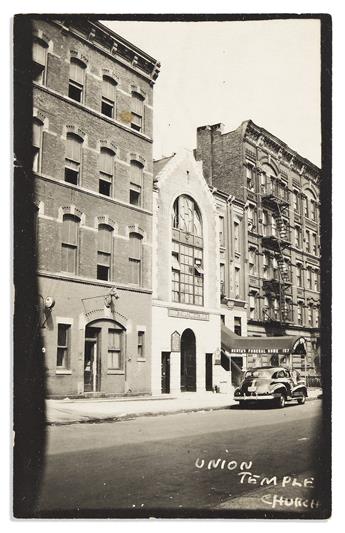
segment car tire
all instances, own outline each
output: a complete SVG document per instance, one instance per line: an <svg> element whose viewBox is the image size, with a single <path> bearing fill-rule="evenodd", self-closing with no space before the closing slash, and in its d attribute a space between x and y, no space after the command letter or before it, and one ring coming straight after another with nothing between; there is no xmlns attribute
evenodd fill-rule
<svg viewBox="0 0 345 533"><path fill-rule="evenodd" d="M305 404L306 398L305 394L303 393L302 397L298 398L297 401L298 404L301 405Z"/></svg>
<svg viewBox="0 0 345 533"><path fill-rule="evenodd" d="M276 403L276 407L279 408L285 408L286 398L284 394L280 394L278 398L277 396Z"/></svg>
<svg viewBox="0 0 345 533"><path fill-rule="evenodd" d="M241 409L245 408L246 403L244 402L246 401L240 400L239 403L239 408Z"/></svg>

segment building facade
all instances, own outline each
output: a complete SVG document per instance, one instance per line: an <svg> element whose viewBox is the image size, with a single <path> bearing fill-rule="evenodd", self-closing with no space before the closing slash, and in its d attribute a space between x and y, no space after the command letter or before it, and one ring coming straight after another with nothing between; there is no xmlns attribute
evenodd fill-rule
<svg viewBox="0 0 345 533"><path fill-rule="evenodd" d="M197 393L218 389L229 393L231 384L229 374L221 365L221 327L219 252L219 219L213 195L203 176L201 163L196 161L192 152L182 151L172 156L154 162L153 223L153 285L152 318L152 394L166 393L177 394L186 392Z"/></svg>
<svg viewBox="0 0 345 533"><path fill-rule="evenodd" d="M35 20L33 38L33 174L36 189L38 270L41 307L40 325L44 342L48 395L149 393L151 386L151 342L152 264L152 140L153 86L160 70L157 61L104 26L81 17L77 20Z"/></svg>
<svg viewBox="0 0 345 533"><path fill-rule="evenodd" d="M234 257L225 250L224 254L229 274L234 267L233 279L246 310L247 332L241 330L243 335L260 337L265 336L303 336L306 341L306 356L298 353L294 357L294 366L304 374L318 374L320 370L319 336L320 318L320 248L319 191L320 169L294 151L273 135L250 121L246 121L233 131L224 134L222 123L198 128L196 158L203 163L204 176L209 185L241 202L244 208L242 217L239 211L236 219L229 222L234 237L226 242L237 247ZM239 329L239 324L228 324L231 330ZM225 283L225 297L233 297L229 291ZM242 364L251 364L254 358L247 358ZM278 357L276 353L271 363L278 361ZM284 363L283 356L279 360Z"/></svg>

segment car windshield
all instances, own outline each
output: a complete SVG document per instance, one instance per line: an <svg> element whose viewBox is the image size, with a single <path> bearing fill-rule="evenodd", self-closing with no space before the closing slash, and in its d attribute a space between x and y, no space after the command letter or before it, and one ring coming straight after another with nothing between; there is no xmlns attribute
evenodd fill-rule
<svg viewBox="0 0 345 533"><path fill-rule="evenodd" d="M253 370L247 371L245 375L245 379L248 378L271 378L272 372L271 370L267 369L255 369Z"/></svg>

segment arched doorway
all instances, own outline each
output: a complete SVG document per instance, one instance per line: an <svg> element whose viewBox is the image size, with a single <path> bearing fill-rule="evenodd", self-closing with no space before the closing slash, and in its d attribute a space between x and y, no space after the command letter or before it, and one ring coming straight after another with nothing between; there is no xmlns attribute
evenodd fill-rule
<svg viewBox="0 0 345 533"><path fill-rule="evenodd" d="M111 378L124 375L125 369L125 337L126 331L122 325L110 319L92 321L85 326L84 355L84 392L96 392L107 391L110 386L109 382ZM114 392L121 392L121 390L114 390Z"/></svg>
<svg viewBox="0 0 345 533"><path fill-rule="evenodd" d="M196 342L194 332L190 329L186 329L183 333L181 339L181 392L196 392Z"/></svg>

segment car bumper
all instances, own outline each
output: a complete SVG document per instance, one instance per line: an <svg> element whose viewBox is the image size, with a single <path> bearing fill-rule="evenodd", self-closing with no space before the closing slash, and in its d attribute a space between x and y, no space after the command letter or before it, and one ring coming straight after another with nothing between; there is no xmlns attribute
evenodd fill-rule
<svg viewBox="0 0 345 533"><path fill-rule="evenodd" d="M242 396L238 396L234 397L234 400L237 401L248 401L267 400L272 400L280 396L278 395L280 394L267 394L266 395L262 395Z"/></svg>

